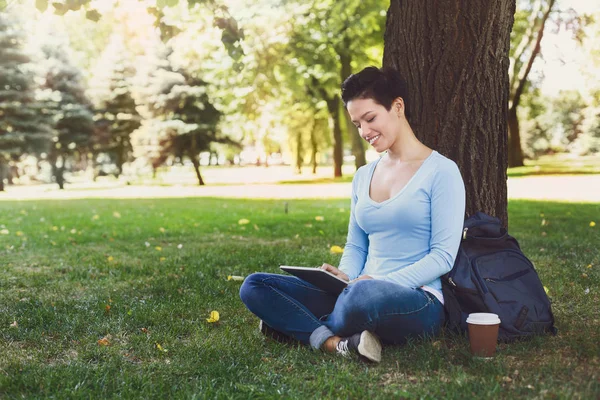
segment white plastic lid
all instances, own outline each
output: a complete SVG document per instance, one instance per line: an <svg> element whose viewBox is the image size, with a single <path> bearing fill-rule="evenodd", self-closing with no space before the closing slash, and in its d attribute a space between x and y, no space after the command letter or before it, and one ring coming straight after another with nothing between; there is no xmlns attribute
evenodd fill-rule
<svg viewBox="0 0 600 400"><path fill-rule="evenodd" d="M481 325L493 325L498 324L501 322L498 315L493 313L470 313L466 321L466 322L470 324Z"/></svg>

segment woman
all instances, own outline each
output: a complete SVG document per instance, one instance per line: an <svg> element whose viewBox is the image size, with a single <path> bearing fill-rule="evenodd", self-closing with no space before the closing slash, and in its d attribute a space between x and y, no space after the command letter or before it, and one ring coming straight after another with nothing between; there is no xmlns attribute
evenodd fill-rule
<svg viewBox="0 0 600 400"><path fill-rule="evenodd" d="M258 273L250 275L241 287L240 296L248 308L261 319L261 329L264 333L279 334L280 338L290 337L319 349L346 354L352 350L372 361L379 362L381 358L381 342L390 344L403 343L407 338L437 334L444 321L443 299L440 276L452 269L461 237L465 207L465 193L463 181L455 163L421 143L413 133L406 115L407 86L396 70L369 67L346 79L342 86L342 98L353 123L358 127L360 136L382 155L379 159L360 168L355 174L352 185L351 212L346 246L338 268L324 263L322 268L350 282L347 288L337 297L293 276Z"/></svg>

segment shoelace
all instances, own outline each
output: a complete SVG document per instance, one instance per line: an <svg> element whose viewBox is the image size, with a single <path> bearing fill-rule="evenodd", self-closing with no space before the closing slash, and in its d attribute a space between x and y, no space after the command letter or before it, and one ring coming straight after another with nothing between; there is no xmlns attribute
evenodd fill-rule
<svg viewBox="0 0 600 400"><path fill-rule="evenodd" d="M345 340L340 340L337 345L336 347L336 351L341 354L343 355L347 355L349 352L348 345L348 341L347 339Z"/></svg>

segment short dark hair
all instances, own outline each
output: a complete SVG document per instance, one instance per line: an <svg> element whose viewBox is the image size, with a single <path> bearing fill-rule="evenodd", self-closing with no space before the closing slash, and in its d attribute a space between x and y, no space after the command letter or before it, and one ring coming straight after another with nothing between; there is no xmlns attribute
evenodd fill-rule
<svg viewBox="0 0 600 400"><path fill-rule="evenodd" d="M405 115L408 119L407 109L408 97L408 88L406 82L397 70L390 68L379 68L370 66L355 74L350 75L342 84L341 88L344 105L347 106L348 102L354 99L372 99L377 103L383 106L389 111L394 100L399 97L403 98L405 105Z"/></svg>

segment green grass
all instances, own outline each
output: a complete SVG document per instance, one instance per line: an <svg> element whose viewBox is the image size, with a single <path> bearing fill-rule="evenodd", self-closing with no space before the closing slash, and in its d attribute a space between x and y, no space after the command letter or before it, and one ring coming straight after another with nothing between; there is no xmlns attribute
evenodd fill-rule
<svg viewBox="0 0 600 400"><path fill-rule="evenodd" d="M568 154L556 154L554 155L542 156L535 160L525 160L525 166L521 167L509 168L507 172L509 177L535 176L542 175L579 175L600 174L600 156L582 156L574 158Z"/></svg>
<svg viewBox="0 0 600 400"><path fill-rule="evenodd" d="M0 228L9 234L0 234L0 398L389 398L598 398L600 394L600 300L600 252L600 206L593 204L569 204L517 201L510 202L510 230L536 265L554 303L559 335L499 346L497 358L485 363L469 356L467 339L446 334L431 340L417 340L400 347L385 347L382 364L375 365L269 341L257 333L257 320L238 299L239 282L226 280L228 275L247 275L255 271L276 272L280 264L319 265L323 262L338 263L339 256L328 253L331 245L344 243L349 212L347 200L288 201L288 213L284 214L284 202L216 199L100 200L29 202L0 202ZM212 309L221 312L217 325L205 321ZM106 337L109 347L97 344ZM241 226L238 221L245 218L251 222Z"/></svg>

